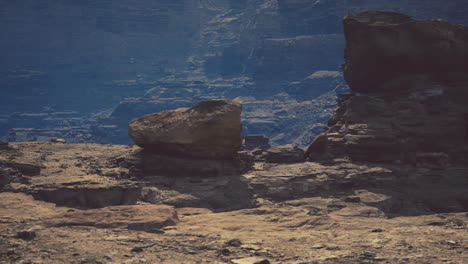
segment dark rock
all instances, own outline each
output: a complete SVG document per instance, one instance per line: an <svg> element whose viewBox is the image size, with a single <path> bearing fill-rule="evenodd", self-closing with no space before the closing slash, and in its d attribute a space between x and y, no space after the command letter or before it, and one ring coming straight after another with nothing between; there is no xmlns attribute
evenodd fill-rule
<svg viewBox="0 0 468 264"><path fill-rule="evenodd" d="M227 245L235 247L239 247L243 244L242 243L239 239L233 239L228 241L227 240L226 245Z"/></svg>
<svg viewBox="0 0 468 264"><path fill-rule="evenodd" d="M344 21L347 41L345 72L346 79L355 93L345 94L339 98L339 106L329 124L329 128L326 135L328 143L327 152L328 157L346 156L357 161L381 162L398 164L407 163L441 170L451 164L464 164L468 163L467 122L464 116L468 111L468 98L466 66L468 50L464 44L468 38L468 26L452 25L442 21L424 21L414 20L407 16L388 12L364 12L346 17Z"/></svg>
<svg viewBox="0 0 468 264"><path fill-rule="evenodd" d="M170 111L166 111L147 115L132 121L129 125L129 134L136 144L153 152L165 155L176 155L216 159L230 158L234 157L241 146L241 122L240 118L241 110L241 105L236 102L228 100L210 100L201 102L188 109L181 109Z"/></svg>
<svg viewBox="0 0 468 264"><path fill-rule="evenodd" d="M299 163L304 161L305 159L305 154L303 150L296 146L282 146L284 147L280 147L269 149L261 156L266 162L273 163Z"/></svg>
<svg viewBox="0 0 468 264"><path fill-rule="evenodd" d="M459 72L468 73L468 27L460 25L453 25L441 20L414 20L410 17L405 15L391 12L370 11L346 16L343 22L346 39L345 63L343 68L345 78L352 90L358 92L383 92L388 88L387 92L395 92L395 90L407 90L412 86L404 85L386 87L384 84L398 77L424 73L436 76L449 72Z"/></svg>
<svg viewBox="0 0 468 264"><path fill-rule="evenodd" d="M448 167L449 165L449 158L447 154L445 153L417 153L416 156L416 165L419 167L424 167L434 169L444 169Z"/></svg>
<svg viewBox="0 0 468 264"><path fill-rule="evenodd" d="M217 254L225 256L229 256L231 253L231 251L230 250L226 248L221 248L223 249L219 249L215 252L217 252Z"/></svg>
<svg viewBox="0 0 468 264"><path fill-rule="evenodd" d="M33 176L40 175L41 170L41 166L34 161L26 158L18 157L19 158L9 159L1 159L0 157L0 165L7 167L13 168L17 170L23 174L30 176Z"/></svg>
<svg viewBox="0 0 468 264"><path fill-rule="evenodd" d="M264 150L268 149L271 147L269 143L269 138L263 135L248 135L244 136L244 149L249 150L253 150L257 148Z"/></svg>
<svg viewBox="0 0 468 264"><path fill-rule="evenodd" d="M0 141L0 150L9 149L9 143L8 142L4 142Z"/></svg>
<svg viewBox="0 0 468 264"><path fill-rule="evenodd" d="M346 197L344 200L345 202L354 203L359 203L361 202L361 198L358 196L348 196L350 197Z"/></svg>
<svg viewBox="0 0 468 264"><path fill-rule="evenodd" d="M27 191L29 193L36 199L54 203L60 206L64 206L80 208L97 208L114 205L124 205L135 204L139 197L140 189L136 184L128 183L122 183L118 184L110 184L102 186L87 185L77 186L51 186L39 187L33 186L32 189Z"/></svg>
<svg viewBox="0 0 468 264"><path fill-rule="evenodd" d="M327 150L328 142L328 138L326 133L321 133L323 134L318 135L307 149L305 153L306 157L312 160L316 159Z"/></svg>
<svg viewBox="0 0 468 264"><path fill-rule="evenodd" d="M16 237L24 240L33 240L36 236L36 232L34 231L19 231L16 235Z"/></svg>

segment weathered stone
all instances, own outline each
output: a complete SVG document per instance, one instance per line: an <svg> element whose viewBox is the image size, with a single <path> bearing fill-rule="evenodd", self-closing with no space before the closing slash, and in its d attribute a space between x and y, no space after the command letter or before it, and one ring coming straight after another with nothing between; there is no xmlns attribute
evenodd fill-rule
<svg viewBox="0 0 468 264"><path fill-rule="evenodd" d="M326 133L321 133L323 134L318 135L307 149L305 153L306 158L312 159L312 160L317 158L327 150L328 142L328 138Z"/></svg>
<svg viewBox="0 0 468 264"><path fill-rule="evenodd" d="M419 167L423 167L435 169L444 169L448 167L449 165L449 158L447 154L445 153L417 153L416 156L416 165Z"/></svg>
<svg viewBox="0 0 468 264"><path fill-rule="evenodd" d="M60 206L63 206L79 208L97 208L114 205L126 205L135 204L139 197L140 189L136 184L126 183L122 183L120 184L111 184L103 186L95 186L91 185L83 186L66 186L32 187L32 189L28 191L36 199L54 203Z"/></svg>
<svg viewBox="0 0 468 264"><path fill-rule="evenodd" d="M41 166L35 162L35 161L24 158L18 157L20 158L10 159L1 159L0 157L0 165L13 168L26 175L33 176L39 175L41 171Z"/></svg>
<svg viewBox="0 0 468 264"><path fill-rule="evenodd" d="M449 72L459 72L468 73L468 27L461 25L453 25L441 20L414 20L410 17L405 15L391 12L369 11L346 16L343 22L346 39L345 63L343 68L345 78L353 91L360 92L383 92L385 83L397 77L424 73L436 76ZM392 86L390 92L397 90L408 90L411 86L407 83L399 86Z"/></svg>
<svg viewBox="0 0 468 264"><path fill-rule="evenodd" d="M296 163L303 162L305 159L305 154L303 150L296 146L282 146L284 147L280 147L269 149L263 154L262 153L261 158L270 163Z"/></svg>
<svg viewBox="0 0 468 264"><path fill-rule="evenodd" d="M0 141L0 150L7 149L9 148L9 143L8 142L4 142Z"/></svg>
<svg viewBox="0 0 468 264"><path fill-rule="evenodd" d="M467 75L468 55L468 27L460 25L452 25L442 21L424 21L414 20L405 15L386 12L364 12L346 17L344 21L347 42L346 61L344 68L346 80L354 92L340 96L339 106L329 124L327 135L328 145L327 152L328 156L346 156L358 161L382 162L399 164L406 163L433 168L445 168L449 162L462 164L468 162L467 127L465 116L468 111L468 80ZM449 156L439 155L422 155L418 153L444 153Z"/></svg>
<svg viewBox="0 0 468 264"><path fill-rule="evenodd" d="M98 209L84 210L86 211L78 210L67 212L66 214L57 216L49 221L46 225L59 227L62 226L93 226L101 228L124 228L133 230L150 231L160 229L167 226L172 226L178 224L178 218L176 210L172 207L164 205L137 205L127 206L124 205L120 206L112 206Z"/></svg>
<svg viewBox="0 0 468 264"><path fill-rule="evenodd" d="M136 144L153 152L165 155L180 156L186 156L217 159L230 158L234 157L241 146L241 122L240 117L241 109L241 105L236 102L228 100L210 100L201 102L191 107L151 114L134 120L129 125L129 134Z"/></svg>
<svg viewBox="0 0 468 264"><path fill-rule="evenodd" d="M244 136L244 149L249 150L253 150L257 148L264 150L269 148L271 147L269 143L269 138L263 135L248 135Z"/></svg>
<svg viewBox="0 0 468 264"><path fill-rule="evenodd" d="M264 258L260 257L249 257L247 258L237 259L233 259L232 262L236 264L270 264L270 261Z"/></svg>
<svg viewBox="0 0 468 264"><path fill-rule="evenodd" d="M64 139L58 138L54 138L50 140L50 142L55 143L66 143L66 140Z"/></svg>

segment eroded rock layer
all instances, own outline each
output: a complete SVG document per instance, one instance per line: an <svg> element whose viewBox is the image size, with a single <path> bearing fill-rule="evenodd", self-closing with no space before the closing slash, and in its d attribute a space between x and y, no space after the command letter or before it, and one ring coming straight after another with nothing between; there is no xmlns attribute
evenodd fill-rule
<svg viewBox="0 0 468 264"><path fill-rule="evenodd" d="M450 163L466 163L468 150L468 105L468 78L466 74L468 27L437 20L416 20L404 15L386 12L365 12L345 17L344 22L347 39L346 62L344 66L346 79L354 92L342 94L339 99L339 106L329 124L327 138L329 155L345 155L354 160L398 163L405 162L420 165L429 163L434 167L446 167ZM308 156L314 159L324 156L311 149Z"/></svg>

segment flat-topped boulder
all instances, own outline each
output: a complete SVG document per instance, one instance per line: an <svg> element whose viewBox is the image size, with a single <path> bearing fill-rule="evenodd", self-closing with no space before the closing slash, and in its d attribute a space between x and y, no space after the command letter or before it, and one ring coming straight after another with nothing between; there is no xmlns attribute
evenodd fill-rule
<svg viewBox="0 0 468 264"><path fill-rule="evenodd" d="M241 133L242 128L241 123L241 104L237 102L229 100L220 99L199 102L190 108L184 108L145 115L132 121L129 125L129 135L137 145L155 153L174 156L182 156L203 158L228 159L234 157L239 150L242 142Z"/></svg>
<svg viewBox="0 0 468 264"><path fill-rule="evenodd" d="M343 68L345 79L354 92L381 92L385 90L407 90L412 86L410 81L403 82L399 85L383 86L394 78L422 74L429 74L435 78L450 73L459 72L466 75L468 71L468 27L463 25L454 25L441 20L415 20L406 15L391 12L369 11L346 16L343 22L346 41L345 57L346 61Z"/></svg>

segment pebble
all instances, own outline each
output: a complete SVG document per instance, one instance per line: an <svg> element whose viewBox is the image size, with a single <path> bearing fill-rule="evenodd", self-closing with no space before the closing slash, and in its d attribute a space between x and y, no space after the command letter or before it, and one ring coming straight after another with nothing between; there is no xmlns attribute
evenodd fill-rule
<svg viewBox="0 0 468 264"><path fill-rule="evenodd" d="M227 245L235 247L239 247L243 244L242 243L239 239L231 239L233 240L228 240L230 241L226 242Z"/></svg>

